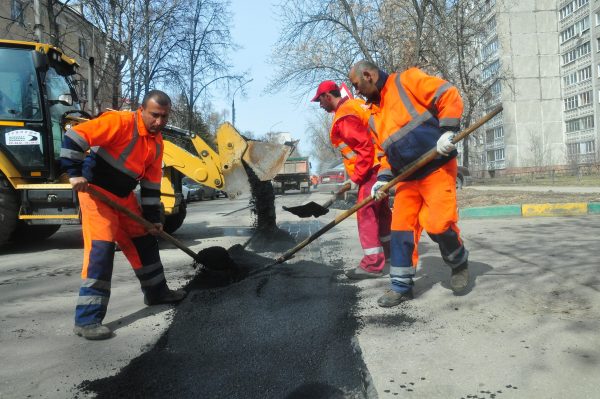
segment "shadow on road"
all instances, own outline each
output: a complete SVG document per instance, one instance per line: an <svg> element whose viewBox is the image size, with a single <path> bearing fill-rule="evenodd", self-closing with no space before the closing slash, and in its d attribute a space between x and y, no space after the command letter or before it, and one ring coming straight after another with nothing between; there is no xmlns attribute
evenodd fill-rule
<svg viewBox="0 0 600 399"><path fill-rule="evenodd" d="M358 287L338 282L335 277L340 271L327 265L310 261L299 262L278 265L264 274L255 275L229 285L224 281L214 281L199 273L187 286L188 296L176 309L171 325L152 350L135 359L116 376L82 383L80 387L86 391L96 393L98 398L162 398L166 397L189 398L318 398L367 397L365 377L368 373L360 355L352 348L352 340L360 324L355 315ZM229 251L238 265L251 271L270 263L271 259L252 252L242 251L238 249Z"/></svg>

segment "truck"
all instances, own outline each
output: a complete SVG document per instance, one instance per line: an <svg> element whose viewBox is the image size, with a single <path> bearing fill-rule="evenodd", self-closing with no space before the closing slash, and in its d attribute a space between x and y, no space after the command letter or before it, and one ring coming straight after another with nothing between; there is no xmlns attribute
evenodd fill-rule
<svg viewBox="0 0 600 399"><path fill-rule="evenodd" d="M12 240L41 240L52 235L64 224L80 224L80 211L76 193L71 188L66 174L61 172L59 158L63 136L67 129L93 117L81 109L72 79L77 72L78 63L53 45L32 42L0 40L0 246ZM187 176L200 183L226 192L231 199L250 191L247 170L263 181L271 180L290 153L292 147L244 139L231 124L225 123L216 132L217 152L197 135L171 126L165 129L161 198L165 231L172 232L181 226L186 215L186 205L181 192L181 178ZM183 137L191 144L185 148L174 137Z"/></svg>
<svg viewBox="0 0 600 399"><path fill-rule="evenodd" d="M273 179L273 185L275 193L284 194L287 189L299 190L303 193L309 192L310 182L310 163L308 157L294 157L286 160L277 174Z"/></svg>

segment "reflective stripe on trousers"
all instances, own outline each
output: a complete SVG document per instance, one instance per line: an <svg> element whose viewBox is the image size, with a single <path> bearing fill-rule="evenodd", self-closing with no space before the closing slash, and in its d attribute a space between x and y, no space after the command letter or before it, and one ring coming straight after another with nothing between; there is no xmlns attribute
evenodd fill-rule
<svg viewBox="0 0 600 399"><path fill-rule="evenodd" d="M357 211L357 221L359 238L363 249L363 257L359 265L362 268L370 272L380 272L384 269L386 258L389 257L389 249L390 241L385 239L390 237L391 212L387 198L381 201L373 202ZM359 202L370 195L371 188L377 179L377 167L372 171L370 179L359 187L358 200Z"/></svg>
<svg viewBox="0 0 600 399"><path fill-rule="evenodd" d="M84 258L81 276L83 280L80 289L75 315L75 324L80 326L103 322L110 297L111 282L116 241L132 266L142 286L142 291L149 296L166 288L163 267L159 256L158 243L156 237L149 235L141 225L132 221L124 215L86 193L78 193L82 215L82 229L84 241ZM126 207L141 216L141 211L134 195L123 198L117 196L96 186L97 190L102 192L114 201Z"/></svg>

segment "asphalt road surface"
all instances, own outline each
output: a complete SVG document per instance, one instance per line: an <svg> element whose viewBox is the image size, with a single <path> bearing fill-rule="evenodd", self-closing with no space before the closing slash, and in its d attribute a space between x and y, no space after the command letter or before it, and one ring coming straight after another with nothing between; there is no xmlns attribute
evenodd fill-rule
<svg viewBox="0 0 600 399"><path fill-rule="evenodd" d="M116 332L111 341L89 342L72 335L72 318L79 282L81 243L77 226L65 228L44 243L23 243L0 254L0 398L131 397L226 398L530 398L595 397L600 367L599 307L600 301L600 255L598 248L599 216L563 218L468 220L459 222L465 242L471 253L472 284L466 296L453 296L448 286L449 270L442 264L436 247L425 236L420 247L421 260L415 286L415 300L394 309L380 309L375 302L389 284L387 278L349 284L342 272L355 266L361 255L354 218L348 219L285 263L234 283L196 274L187 255L165 243L160 246L167 277L172 288L187 287L190 296L178 306L144 307L136 279L122 255L116 255L113 291L106 321ZM215 245L234 248L231 253L237 263L251 270L265 266L289 247L288 235L299 241L333 218L335 211L318 219L299 219L281 212L281 205L294 206L313 200L321 204L329 194L287 195L277 198L278 222L283 234L263 251L259 242L252 242L244 252L240 246L250 238L252 217L245 200L192 203L185 225L174 235L195 251Z"/></svg>

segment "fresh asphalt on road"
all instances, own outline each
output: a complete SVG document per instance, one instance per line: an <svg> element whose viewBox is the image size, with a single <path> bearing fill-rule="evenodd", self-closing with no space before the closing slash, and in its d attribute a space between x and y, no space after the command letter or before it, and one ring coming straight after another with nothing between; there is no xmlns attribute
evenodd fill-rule
<svg viewBox="0 0 600 399"><path fill-rule="evenodd" d="M387 278L350 284L341 273L355 266L361 255L354 217L345 221L284 264L230 285L195 275L187 255L163 242L161 253L171 287L187 286L189 297L177 306L144 307L136 280L122 255L117 253L113 283L113 294L106 321L116 332L110 341L91 342L72 335L72 314L79 282L81 243L77 227L63 229L45 243L23 243L3 253L0 265L0 356L7 366L0 368L0 398L130 397L223 398L497 398L594 398L600 367L598 307L600 303L600 255L597 250L600 215L578 217L516 218L461 220L459 225L470 256L472 283L466 296L454 296L448 286L449 271L440 258L437 248L424 234L420 247L420 261L415 284L415 300L391 309L378 308L376 300L390 286ZM246 242L251 231L251 216L245 202L220 200L191 204L185 225L174 235L195 251L218 244L227 248ZM320 204L328 198L327 192L310 195L286 195L277 199L281 240L271 240L268 253L251 243L247 252L231 251L239 264L252 270L269 263L285 249L277 243L290 234L298 241L331 220L339 210L317 219L298 219L281 211L281 205L294 206L313 200Z"/></svg>

